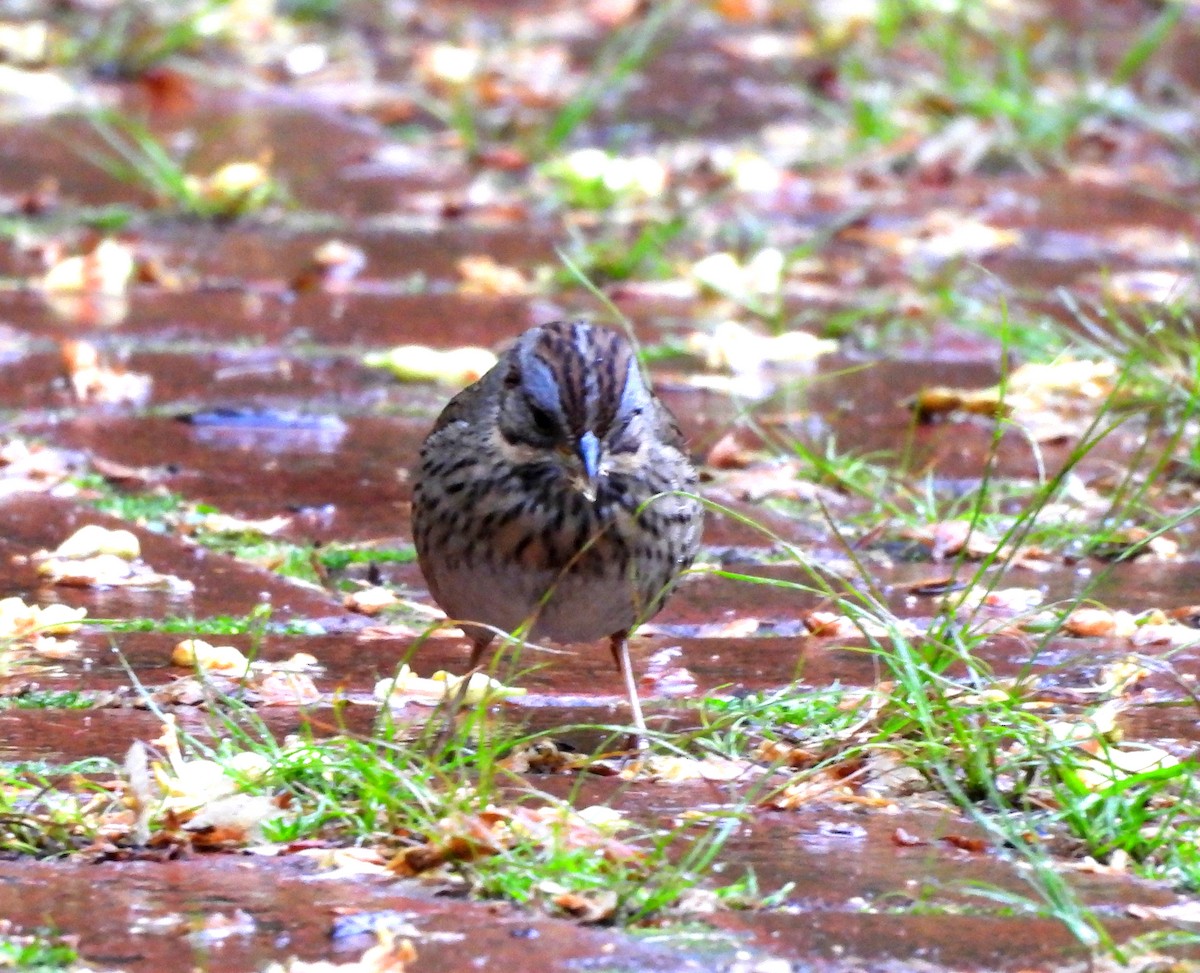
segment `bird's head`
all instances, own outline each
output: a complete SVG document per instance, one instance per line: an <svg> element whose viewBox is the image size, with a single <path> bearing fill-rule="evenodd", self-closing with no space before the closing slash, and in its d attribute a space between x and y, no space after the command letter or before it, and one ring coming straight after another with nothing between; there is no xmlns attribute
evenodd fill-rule
<svg viewBox="0 0 1200 973"><path fill-rule="evenodd" d="M529 461L551 460L560 466L576 488L593 501L609 460L617 454L636 452L652 401L629 341L621 334L580 321L545 324L525 332L505 357L498 426L503 439Z"/></svg>

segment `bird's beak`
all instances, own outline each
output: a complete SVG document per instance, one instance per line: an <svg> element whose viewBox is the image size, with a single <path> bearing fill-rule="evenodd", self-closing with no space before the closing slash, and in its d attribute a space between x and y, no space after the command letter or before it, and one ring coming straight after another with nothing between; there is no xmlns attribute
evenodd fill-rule
<svg viewBox="0 0 1200 973"><path fill-rule="evenodd" d="M589 502L595 501L599 475L600 455L600 445L597 438L591 431L587 431L579 438L577 446L578 455L582 465L584 476L584 480L581 491Z"/></svg>

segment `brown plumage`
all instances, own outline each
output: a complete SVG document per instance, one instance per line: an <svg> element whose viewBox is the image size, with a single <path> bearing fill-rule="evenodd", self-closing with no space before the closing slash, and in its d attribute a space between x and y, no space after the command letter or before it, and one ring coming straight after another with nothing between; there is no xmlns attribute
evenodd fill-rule
<svg viewBox="0 0 1200 973"><path fill-rule="evenodd" d="M616 332L578 321L547 324L526 331L485 377L452 398L424 443L414 496L413 525L419 561L434 600L464 627L474 644L470 665L474 668L498 629L511 632L529 622L529 638L588 643L606 636L625 682L639 735L645 729L627 656L626 635L631 627L657 613L677 576L692 562L700 541L703 508L693 496L697 481L675 419L646 386L629 342Z"/></svg>

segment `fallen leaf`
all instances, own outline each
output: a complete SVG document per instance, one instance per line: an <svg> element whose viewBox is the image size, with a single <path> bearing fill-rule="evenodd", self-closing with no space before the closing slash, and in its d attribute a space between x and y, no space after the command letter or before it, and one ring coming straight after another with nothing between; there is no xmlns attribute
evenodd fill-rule
<svg viewBox="0 0 1200 973"><path fill-rule="evenodd" d="M294 707L313 705L321 700L322 696L311 677L303 673L289 672L270 672L265 675L252 681L253 688L258 695L261 706L282 705Z"/></svg>
<svg viewBox="0 0 1200 973"><path fill-rule="evenodd" d="M1160 906L1154 906L1135 903L1129 905L1126 909L1127 913L1135 918L1153 920L1175 924L1180 923L1193 924L1200 924L1200 901L1193 899L1186 899L1171 904Z"/></svg>
<svg viewBox="0 0 1200 973"><path fill-rule="evenodd" d="M350 611L369 616L375 616L387 608L394 606L400 602L394 591L382 586L374 586L346 593L343 598L343 605Z"/></svg>
<svg viewBox="0 0 1200 973"><path fill-rule="evenodd" d="M939 840L960 850L978 854L988 850L989 844L985 839L957 834L942 835Z"/></svg>
<svg viewBox="0 0 1200 973"><path fill-rule="evenodd" d="M52 553L54 557L69 559L81 559L101 555L115 556L128 561L136 559L140 554L140 544L136 536L132 532L122 529L108 529L92 523L80 528L58 545Z"/></svg>
<svg viewBox="0 0 1200 973"><path fill-rule="evenodd" d="M231 216L252 212L260 209L278 193L278 188L271 176L266 160L253 161L238 161L225 164L207 176L185 175L185 185L188 193L200 203L206 212L212 215Z"/></svg>
<svg viewBox="0 0 1200 973"><path fill-rule="evenodd" d="M104 362L94 345L86 341L66 340L61 345L62 358L76 399L83 403L122 404L142 405L147 401L151 393L152 381L149 375L127 371L123 368Z"/></svg>
<svg viewBox="0 0 1200 973"><path fill-rule="evenodd" d="M238 793L215 798L204 803L182 826L197 848L214 848L229 845L242 845L263 840L263 827L267 822L280 818L281 810L277 803L269 796Z"/></svg>
<svg viewBox="0 0 1200 973"><path fill-rule="evenodd" d="M821 759L821 754L805 747L774 740L767 740L759 743L751 752L751 760L775 766L781 766L793 769L803 769L814 765Z"/></svg>
<svg viewBox="0 0 1200 973"><path fill-rule="evenodd" d="M293 521L293 517L278 515L263 519L249 519L216 512L209 512L201 515L194 519L189 518L187 526L191 533L197 532L220 535L255 535L265 537L275 536L288 527Z"/></svg>
<svg viewBox="0 0 1200 973"><path fill-rule="evenodd" d="M324 870L321 878L331 880L359 875L386 876L392 874L385 859L377 849L358 847L341 848L337 847L325 848L305 848L297 850L295 854L313 860L316 865Z"/></svg>
<svg viewBox="0 0 1200 973"><path fill-rule="evenodd" d="M522 774L527 773L541 774L556 773L577 767L587 759L578 754L561 750L551 739L538 739L514 749L497 763L510 772Z"/></svg>
<svg viewBox="0 0 1200 973"><path fill-rule="evenodd" d="M126 587L144 589L159 589L181 594L193 591L193 583L172 575L159 574L139 559L140 547L136 535L126 529L112 530L95 525L86 525L70 536L54 552L40 551L31 556L39 575L53 584L70 587Z"/></svg>
<svg viewBox="0 0 1200 973"><path fill-rule="evenodd" d="M114 239L106 238L99 242L90 254L65 258L50 268L42 278L41 286L46 292L62 294L87 293L120 296L124 295L133 276L136 265L133 248Z"/></svg>
<svg viewBox="0 0 1200 973"><path fill-rule="evenodd" d="M527 689L507 686L481 672L473 672L469 677L460 677L440 670L429 678L420 677L406 664L402 664L395 676L378 680L373 691L374 699L396 705L402 705L411 701L434 703L458 693L464 678L469 680L463 701L468 704L476 704L485 698L495 700L526 695Z"/></svg>
<svg viewBox="0 0 1200 973"><path fill-rule="evenodd" d="M705 465L711 469L728 470L743 470L756 461L760 462L764 459L761 450L748 448L742 444L740 433L736 429L726 433L713 445L705 459Z"/></svg>
<svg viewBox="0 0 1200 973"><path fill-rule="evenodd" d="M599 889L586 892L564 891L551 896L550 901L558 909L585 924L592 924L609 921L614 915L619 901L616 891L609 889Z"/></svg>
<svg viewBox="0 0 1200 973"><path fill-rule="evenodd" d="M1073 610L1063 621L1062 629L1066 634L1079 637L1111 637L1126 638L1132 635L1137 627L1136 620L1132 614L1124 611L1115 611L1099 608L1084 607Z"/></svg>
<svg viewBox="0 0 1200 973"><path fill-rule="evenodd" d="M1030 438L1040 442L1073 437L1083 431L1095 410L1116 388L1117 365L1109 361L1093 361L1064 358L1052 363L1028 363L1015 370L1004 383L984 389L963 389L944 387L925 388L905 402L923 423L955 411L995 418L1009 417L1022 425Z"/></svg>
<svg viewBox="0 0 1200 973"><path fill-rule="evenodd" d="M457 267L460 277L459 292L467 295L488 296L506 296L523 295L529 293L531 287L530 283L519 269L501 265L487 254L465 256L458 261Z"/></svg>
<svg viewBox="0 0 1200 973"><path fill-rule="evenodd" d="M249 661L239 649L230 645L215 646L201 639L185 639L176 644L172 651L171 661L173 665L184 667L231 674L235 676L245 675L249 668Z"/></svg>
<svg viewBox="0 0 1200 973"><path fill-rule="evenodd" d="M723 782L758 777L763 770L747 761L731 759L710 755L700 759L673 755L652 755L634 761L625 766L618 775L621 779L651 781L661 783L677 783L695 780L702 780Z"/></svg>
<svg viewBox="0 0 1200 973"><path fill-rule="evenodd" d="M418 953L410 940L397 938L387 927L381 925L376 931L378 942L367 950L359 960L342 963L324 960L306 961L293 958L282 963L276 962L266 966L264 973L407 973L409 966L417 960Z"/></svg>
<svg viewBox="0 0 1200 973"><path fill-rule="evenodd" d="M437 829L441 836L401 852L389 866L394 872L405 875L415 875L454 861L466 861L498 854L515 844L536 844L549 848L590 849L611 862L637 862L644 856L641 851L613 837L615 832L626 826L625 818L610 808L588 808L578 812L566 806L547 805L536 808L522 806L511 808L491 806L482 811L456 813L439 820Z"/></svg>
<svg viewBox="0 0 1200 973"><path fill-rule="evenodd" d="M689 336L687 343L689 351L703 356L707 367L713 371L754 372L768 366L795 365L808 365L825 355L837 351L837 343L800 330L786 331L773 335L764 335L735 321L725 321L710 332L696 332ZM725 281L722 286L733 287L737 286L733 281ZM692 269L695 275L701 263Z"/></svg>
<svg viewBox="0 0 1200 973"><path fill-rule="evenodd" d="M1130 638L1131 644L1138 647L1151 646L1168 646L1172 648L1180 648L1193 645L1200 642L1200 634L1193 628L1184 625L1169 623L1151 624L1140 624Z"/></svg>
<svg viewBox="0 0 1200 973"><path fill-rule="evenodd" d="M320 289L329 292L342 292L361 272L367 264L366 253L360 248L336 239L321 244L314 252L309 262L290 283L290 289L295 293L304 293Z"/></svg>
<svg viewBox="0 0 1200 973"><path fill-rule="evenodd" d="M445 350L440 350L420 345L403 345L384 352L369 353L364 358L365 365L389 369L400 381L433 381L455 386L465 386L476 381L496 364L497 356L488 349L473 347Z"/></svg>

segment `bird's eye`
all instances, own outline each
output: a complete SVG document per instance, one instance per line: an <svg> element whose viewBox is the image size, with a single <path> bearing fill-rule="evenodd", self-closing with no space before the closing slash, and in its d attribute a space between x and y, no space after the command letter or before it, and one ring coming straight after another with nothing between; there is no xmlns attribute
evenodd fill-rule
<svg viewBox="0 0 1200 973"><path fill-rule="evenodd" d="M530 415L536 431L541 435L547 438L553 438L558 432L558 426L554 417L546 410L536 404L530 403Z"/></svg>

